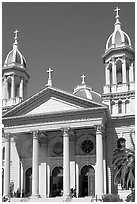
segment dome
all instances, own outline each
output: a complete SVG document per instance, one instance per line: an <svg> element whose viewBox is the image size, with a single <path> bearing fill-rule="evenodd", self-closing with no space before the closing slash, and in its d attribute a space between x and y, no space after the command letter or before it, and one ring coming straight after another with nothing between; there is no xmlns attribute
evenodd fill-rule
<svg viewBox="0 0 137 204"><path fill-rule="evenodd" d="M26 61L22 54L21 53L18 49L16 50L13 49L13 50L9 52L6 58L4 63L4 67L10 66L10 65L14 64L21 67L22 68L26 68Z"/></svg>
<svg viewBox="0 0 137 204"><path fill-rule="evenodd" d="M115 18L116 18L116 21L114 25L114 31L109 37L106 44L106 52L109 49L113 48L117 47L116 48L124 46L128 46L131 47L131 42L129 37L125 32L121 30L121 24L119 20L118 10L121 10L117 8L114 10L117 11L117 14Z"/></svg>
<svg viewBox="0 0 137 204"><path fill-rule="evenodd" d="M8 66L10 67L12 65L22 68L26 68L26 61L24 57L20 51L19 51L18 47L17 36L15 36L15 42L13 44L13 49L8 53L4 63L4 67L8 67ZM18 31L16 30L15 32L17 33Z"/></svg>
<svg viewBox="0 0 137 204"><path fill-rule="evenodd" d="M102 103L102 99L100 94L92 90L92 87L87 86L84 81L84 79L81 84L82 85L78 85L75 89L74 87L74 91L73 94L80 97L91 100L98 103Z"/></svg>

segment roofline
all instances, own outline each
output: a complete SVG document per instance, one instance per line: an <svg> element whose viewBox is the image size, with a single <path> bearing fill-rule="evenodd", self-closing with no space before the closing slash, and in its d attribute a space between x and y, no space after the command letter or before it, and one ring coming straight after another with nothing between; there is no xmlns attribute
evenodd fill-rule
<svg viewBox="0 0 137 204"><path fill-rule="evenodd" d="M66 117L70 116L70 117L75 115L75 116L79 115L83 115L89 113L87 114L95 112L95 114L97 114L102 113L104 116L105 122L106 124L107 119L107 115L108 111L107 107L98 107L96 108L81 109L77 110L72 110L60 112L48 113L49 114L45 113L39 114L26 115L16 116L6 117L2 118L3 123L7 122L5 121L11 121L12 119L12 122L19 121L19 119L25 121L29 120L33 120L42 119L46 120L46 118L50 119L51 118L62 117L62 116ZM91 117L92 119L92 114Z"/></svg>
<svg viewBox="0 0 137 204"><path fill-rule="evenodd" d="M75 95L65 91L58 89L52 88L54 87L47 87L49 86L42 88L41 90L25 100L15 106L11 109L5 113L3 114L3 118L4 117L8 114L13 112L16 108L22 106L27 103L31 100L33 99L43 92L47 89L54 91L56 91L67 95L74 98L82 101L88 103L94 103L96 105L103 106L101 107L106 107L106 105L104 104L99 103L92 101L89 99L85 99L78 96L75 96Z"/></svg>

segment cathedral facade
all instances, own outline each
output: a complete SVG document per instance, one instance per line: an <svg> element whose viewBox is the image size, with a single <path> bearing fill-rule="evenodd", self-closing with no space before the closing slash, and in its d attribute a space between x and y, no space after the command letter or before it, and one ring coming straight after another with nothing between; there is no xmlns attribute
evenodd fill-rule
<svg viewBox="0 0 137 204"><path fill-rule="evenodd" d="M67 198L70 193L70 189L75 189L76 197L94 197L109 193L120 193L120 187L114 185L113 177L112 160L113 151L116 147L118 138L122 137L126 139L126 144L127 148L132 148L131 136L134 139L135 131L135 67L134 63L135 59L135 53L128 35L122 30L119 18L119 10L117 7L113 34L111 34L106 43L105 53L102 55L105 69L105 83L102 96L86 84L84 75L81 76L82 80L80 85L75 88L73 93L69 93L52 86L52 69L49 67L48 74L49 76L47 85L41 90L27 99L27 85L29 78L26 61L18 47L18 32L16 29L12 51L7 54L2 71L2 79L3 97L2 101L3 115L3 129L2 146L3 150L2 161L2 192L3 196L9 196L11 183L15 191L20 188L21 195L46 198L53 197L62 197Z"/></svg>

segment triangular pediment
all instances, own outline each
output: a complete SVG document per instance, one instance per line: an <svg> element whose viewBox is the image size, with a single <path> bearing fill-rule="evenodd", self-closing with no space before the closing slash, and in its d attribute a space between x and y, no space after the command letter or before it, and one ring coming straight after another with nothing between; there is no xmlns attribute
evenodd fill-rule
<svg viewBox="0 0 137 204"><path fill-rule="evenodd" d="M70 110L74 110L79 109L82 107L67 102L54 97L51 97L50 99L44 102L40 105L39 105L35 108L30 111L31 112L26 113L26 115L35 114L50 113L60 112Z"/></svg>
<svg viewBox="0 0 137 204"><path fill-rule="evenodd" d="M51 87L46 87L34 95L17 105L9 111L4 114L3 117L21 116L26 115L32 115L45 114L70 111L77 110L81 110L89 108L105 107L106 106L102 104L96 103L88 99L84 99L73 94Z"/></svg>

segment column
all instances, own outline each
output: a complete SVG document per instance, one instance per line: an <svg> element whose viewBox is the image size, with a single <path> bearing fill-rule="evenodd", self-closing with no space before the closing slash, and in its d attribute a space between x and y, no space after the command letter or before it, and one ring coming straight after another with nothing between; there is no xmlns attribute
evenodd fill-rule
<svg viewBox="0 0 137 204"><path fill-rule="evenodd" d="M2 95L3 97L1 98L6 99L6 78L4 76L3 80L3 84Z"/></svg>
<svg viewBox="0 0 137 204"><path fill-rule="evenodd" d="M20 91L19 95L23 100L23 79L22 77L20 84Z"/></svg>
<svg viewBox="0 0 137 204"><path fill-rule="evenodd" d="M110 85L110 74L109 65L107 63L105 68L106 70L106 85Z"/></svg>
<svg viewBox="0 0 137 204"><path fill-rule="evenodd" d="M125 83L127 82L126 77L126 60L125 56L123 56L122 65L122 80L123 78L122 82Z"/></svg>
<svg viewBox="0 0 137 204"><path fill-rule="evenodd" d="M51 166L47 165L47 187L46 185L47 189L47 197L51 196L50 195L50 167Z"/></svg>
<svg viewBox="0 0 137 204"><path fill-rule="evenodd" d="M41 196L42 197L46 197L47 195L47 188L46 190L47 184L47 167L46 163L41 163L41 165L39 167L39 193Z"/></svg>
<svg viewBox="0 0 137 204"><path fill-rule="evenodd" d="M114 86L117 82L116 77L116 68L115 59L113 57L112 62L112 80Z"/></svg>
<svg viewBox="0 0 137 204"><path fill-rule="evenodd" d="M38 131L34 131L33 134L33 151L32 166L32 196L34 197L38 197L39 195L39 170L38 155Z"/></svg>
<svg viewBox="0 0 137 204"><path fill-rule="evenodd" d="M96 160L95 175L95 195L96 193L97 197L103 195L104 191L104 180L103 175L104 177L103 170L103 146L102 131L102 126L98 125L100 126L96 126Z"/></svg>
<svg viewBox="0 0 137 204"><path fill-rule="evenodd" d="M4 193L3 195L5 196L9 196L10 190L10 134L8 133L6 134L5 135L5 156L4 171Z"/></svg>
<svg viewBox="0 0 137 204"><path fill-rule="evenodd" d="M21 197L23 197L24 190L24 186L23 183L24 185L23 178L24 180L23 175L23 166L21 160L20 163L20 169L21 173L20 171L21 175L21 188L20 186L21 192Z"/></svg>
<svg viewBox="0 0 137 204"><path fill-rule="evenodd" d="M69 128L65 128L64 130L63 128L63 196L66 197L70 194L70 169L69 154Z"/></svg>
<svg viewBox="0 0 137 204"><path fill-rule="evenodd" d="M132 62L129 68L129 80L130 86L130 90L135 90L134 76L134 67L133 62Z"/></svg>
<svg viewBox="0 0 137 204"><path fill-rule="evenodd" d="M11 98L15 98L15 76L13 74L12 78L11 91Z"/></svg>
<svg viewBox="0 0 137 204"><path fill-rule="evenodd" d="M130 83L134 82L134 74L133 67L133 63L131 63L130 67L129 71L130 69L129 74L129 81Z"/></svg>
<svg viewBox="0 0 137 204"><path fill-rule="evenodd" d="M77 163L76 165L76 195L77 199L79 195L79 168Z"/></svg>
<svg viewBox="0 0 137 204"><path fill-rule="evenodd" d="M5 99L8 99L8 83L6 78L5 81Z"/></svg>

